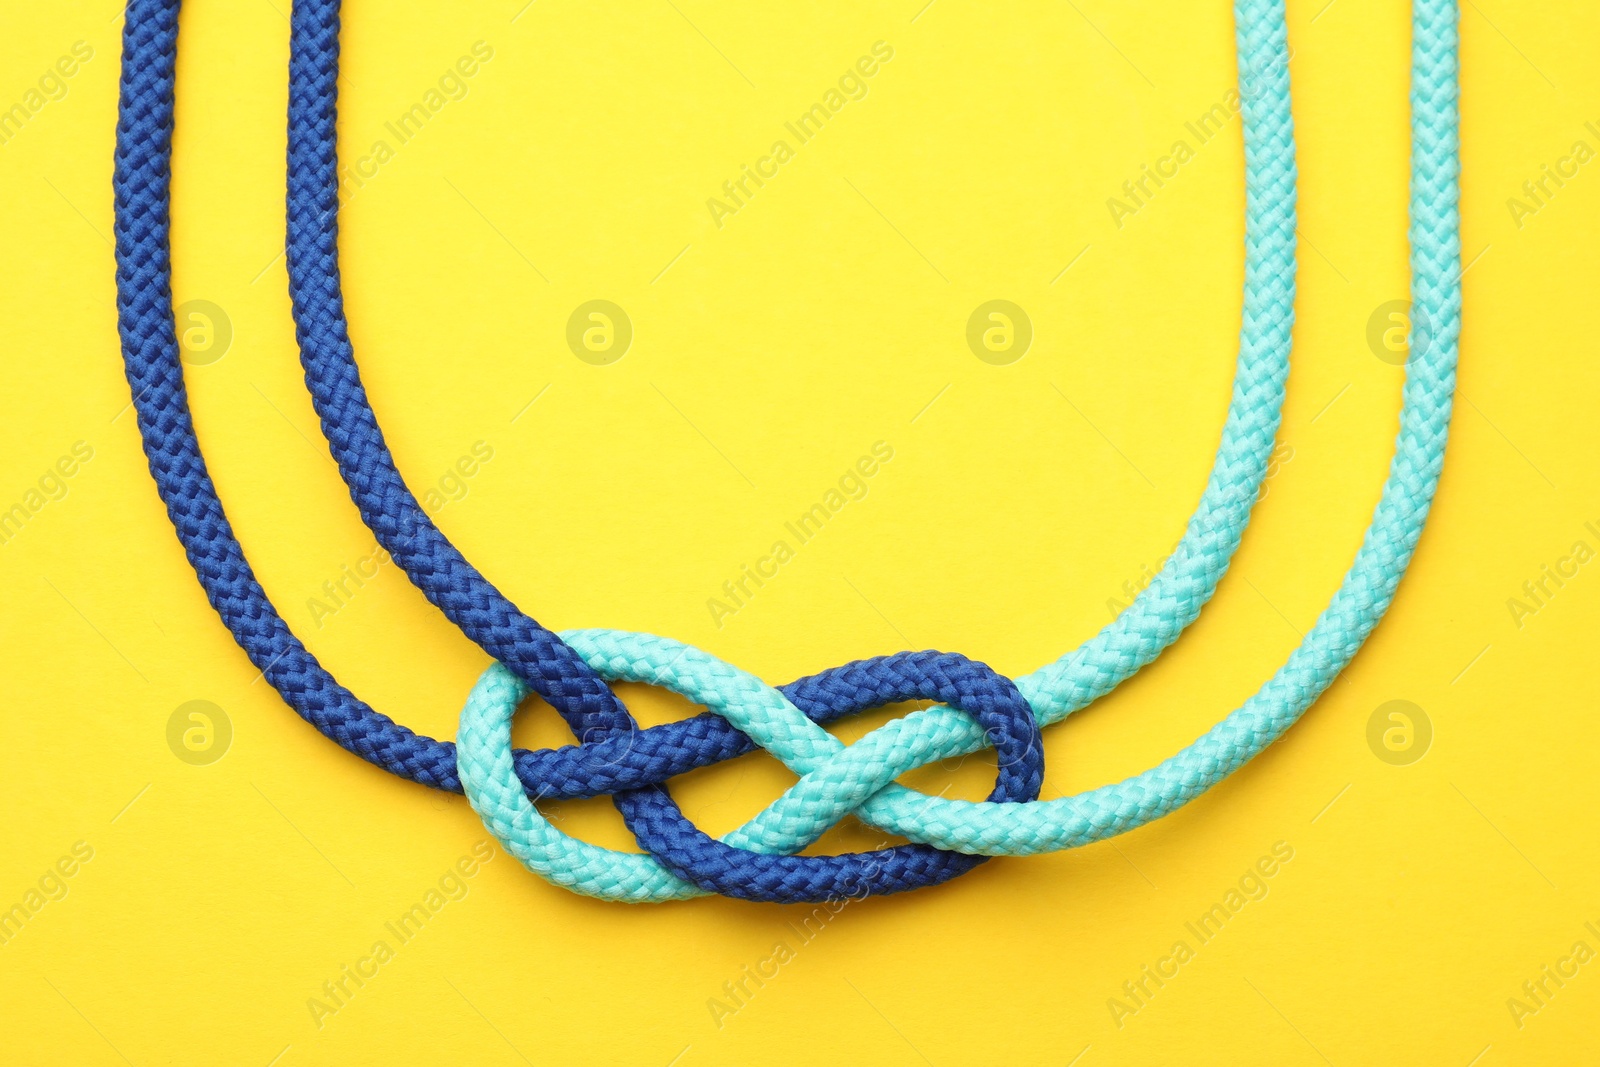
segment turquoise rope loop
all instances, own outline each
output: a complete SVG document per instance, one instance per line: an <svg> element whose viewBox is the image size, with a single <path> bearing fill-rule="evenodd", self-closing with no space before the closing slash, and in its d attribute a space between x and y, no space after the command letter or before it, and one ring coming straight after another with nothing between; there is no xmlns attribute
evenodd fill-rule
<svg viewBox="0 0 1600 1067"><path fill-rule="evenodd" d="M565 835L538 812L516 775L512 761L511 722L519 703L531 692L527 686L502 665L494 664L481 675L468 699L457 741L459 751L472 753L459 761L465 793L489 829L521 863L554 882L598 898L631 902L658 902L700 895L705 891L671 873L651 856L602 848ZM767 751L783 752L785 765L801 776L823 768L847 748L778 691L757 678L694 647L654 635L597 629L568 631L559 635L607 682L635 682L666 688L721 715ZM849 751L876 755L872 766L840 786L840 816L893 779L903 764L928 762L941 739L935 731L918 734L883 728ZM796 845L785 835L774 846L766 824L781 816L765 815L720 839L729 846L769 854L789 854L812 843L830 824L821 826Z"/></svg>
<svg viewBox="0 0 1600 1067"><path fill-rule="evenodd" d="M1346 666L1384 614L1413 556L1438 485L1450 419L1461 323L1459 213L1457 9L1453 0L1417 0L1414 6L1412 96L1413 149L1410 240L1415 308L1432 327L1429 345L1408 360L1395 454L1375 513L1351 568L1318 621L1285 663L1250 699L1183 751L1137 776L1063 799L999 805L930 797L887 782L916 766L984 748L982 735L950 708L933 707L898 720L816 763L823 745L792 721L799 713L748 675L663 639L599 631L562 635L607 678L657 678L662 654L678 657L672 684L755 731L762 746L805 776L737 835L746 848L795 852L847 813L912 840L979 855L1022 855L1080 846L1136 828L1173 811L1231 773L1283 734ZM1044 726L1058 721L1132 673L1160 634L1182 632L1189 603L1172 593L1219 542L1236 544L1244 523L1229 521L1239 482L1232 478L1227 433L1211 482L1180 547L1137 603L1080 650L1017 682ZM551 879L583 891L588 875L549 840L510 769L509 720L519 697L491 667L463 710L459 758L466 791L492 831L518 857ZM1274 165L1293 184L1287 72L1281 62L1259 62L1284 55L1283 4L1243 2L1237 5L1248 167L1252 180ZM1240 377L1228 424L1258 424L1270 401L1241 387L1251 360L1251 299L1264 279L1247 268L1246 315ZM1251 198L1252 262L1269 246L1293 256L1293 218ZM632 855L642 892L677 893L646 876L653 861ZM855 782L887 783L864 798L846 787ZM725 671L737 677L742 697L729 699ZM770 716L769 730L748 716ZM1262 232L1263 215L1280 226Z"/></svg>

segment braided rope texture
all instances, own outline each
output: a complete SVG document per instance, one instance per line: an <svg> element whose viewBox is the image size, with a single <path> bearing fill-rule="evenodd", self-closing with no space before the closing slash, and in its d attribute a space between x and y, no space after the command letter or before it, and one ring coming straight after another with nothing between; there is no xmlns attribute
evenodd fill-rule
<svg viewBox="0 0 1600 1067"><path fill-rule="evenodd" d="M1068 657L1039 675L1024 679L1025 683L1043 676L1046 680L1064 682L1051 691L1042 683L1024 684L1023 689L1033 701L1042 721L1054 721L1068 713L1076 700L1079 707L1116 684L1116 682L1153 656L1176 636L1187 623L1185 616L1191 619L1190 608L1194 613L1209 595L1226 564L1243 525L1243 519L1248 513L1248 501L1255 496L1255 487L1259 485L1260 475L1256 473L1247 493L1231 493L1240 520L1232 525L1226 521L1226 509L1221 509L1224 519L1218 523L1215 517L1220 509L1203 506L1214 496L1222 494L1212 493L1221 483L1226 488L1229 484L1229 469L1223 461L1229 457L1229 450L1225 447L1219 451L1218 463L1207 491L1207 499L1191 524L1185 540L1149 591L1152 595L1143 600L1140 605L1126 613L1093 642L1078 653ZM1279 127L1285 144L1289 149L1286 173L1290 196L1277 202L1278 233L1274 236L1269 227L1258 227L1257 208L1261 206L1259 197L1251 196L1251 247L1250 280L1255 287L1247 291L1246 304L1245 328L1241 350L1241 368L1235 391L1235 402L1229 418L1228 433L1234 432L1239 425L1248 425L1250 415L1259 413L1264 407L1260 404L1241 403L1241 398L1250 396L1252 382L1246 373L1249 357L1253 354L1258 356L1265 351L1270 357L1275 331L1281 334L1281 345L1286 356L1288 325L1288 306L1292 299L1292 291L1283 279L1292 277L1292 237L1293 233L1292 200L1293 169L1292 164L1292 143L1289 139L1289 128L1287 119L1286 73L1283 77L1282 122ZM328 693L318 692L313 694L323 699L307 701L306 707L296 704L298 710L337 740L368 758L378 757L374 762L382 762L386 754L381 743L391 739L383 728L386 724L398 732L400 750L415 749L410 755L416 758L400 772L424 781L430 773L436 779L428 784L453 787L448 770L437 767L436 762L428 758L439 750L449 750L447 745L418 738L362 705L323 673L321 677L311 679L324 684L307 687L312 690L331 689ZM517 753L516 766L524 782L533 779L545 795L587 795L607 791L607 783L613 788L639 780L650 780L649 776L660 770L659 760L654 768L636 772L631 768L645 768L648 760L639 760L629 765L631 770L619 772L614 768L609 775L592 773L595 767L586 767L582 783L577 783L571 792L563 792L559 786L555 789L546 788L545 776L538 773L541 764L556 764L563 758L562 753L593 753L587 760L590 764L613 764L617 759L619 746L607 741L596 745L586 745L581 748L561 750L557 753ZM1249 148L1248 140L1251 129L1251 110L1256 98L1248 84L1252 75L1263 75L1271 72L1273 67L1282 68L1282 33L1277 34L1278 51L1276 58L1259 67L1248 66L1245 60L1245 47L1248 36L1249 16L1253 7L1258 13L1263 5L1241 4L1239 8L1241 53L1241 83L1246 100L1247 152ZM220 572L231 572L236 576L242 573L249 586L254 586L253 578L249 577L248 567L234 545L232 554L225 549L215 553L206 551L207 545L195 546L186 539L185 543L204 583L206 576L203 565ZM119 274L119 280L139 281L147 286L154 282L160 296L166 296L164 231L165 221L164 216L159 220L163 240L162 255L147 260L144 265L147 271L153 264L154 270L142 277L138 267L129 271L126 258L122 260L122 270ZM1268 234L1264 245L1278 244L1291 270L1275 275L1270 271L1262 273L1253 269L1261 265L1263 258L1258 256L1262 246L1254 239L1262 233ZM187 412L181 392L181 376L175 373L169 376L177 378L177 410L175 416L171 410L164 412L157 408L157 414L165 416L165 424L179 432L185 431L192 442L192 426L187 425ZM282 630L289 643L288 653L297 652L309 659L268 605L264 614L257 612L255 621L265 624L263 628L270 639L278 637L276 630ZM130 354L130 381L133 385L136 397L142 394L139 381L135 379L132 355L136 346L130 342L130 334L137 340L150 341L152 336L148 333L142 335L130 330L127 313L130 302L124 298L122 302L124 313L124 334L125 344ZM164 174L141 173L139 168L131 167L130 177L144 189L153 189L161 198L165 197ZM187 509L184 517L213 523L221 519L221 529L228 541L232 539L221 516L219 504L213 509L204 506ZM641 744L653 734L660 736L669 732L668 728L659 728L637 735L630 734L621 738L630 756L635 753L647 754L648 745ZM1252 463L1247 453L1242 464L1234 454L1233 472L1243 470L1246 476L1242 481L1249 482L1252 469L1256 471L1264 470L1264 453ZM157 69L152 77L144 77L144 87L148 90L153 86L158 92L164 79L167 92L170 98L171 64L164 71ZM1085 655L1086 652L1098 653L1121 652L1124 663L1133 663L1134 667L1119 675L1124 668L1115 665L1107 666L1102 662L1089 662L1101 658L1094 655ZM731 742L722 744L722 750L747 751L751 744L740 736L728 737L733 731L719 730L713 726L709 732L720 734ZM962 718L959 723L969 731L965 750L974 750L983 743L983 739ZM149 35L158 48L162 43L161 38L168 30L157 20L144 27L154 31ZM1166 625L1162 626L1133 625L1140 621L1141 609L1152 605L1159 605L1146 613ZM204 477L203 463L199 461L198 448L192 448L192 457L179 455L177 460L189 460L191 469L198 467L199 474ZM1271 330L1274 294L1283 305L1278 320L1282 331ZM664 746L662 755L683 761L685 757L682 745ZM219 595L208 586L208 593L236 634L240 633L219 601ZM164 492L181 537L186 532L171 496ZM1268 404L1271 414L1265 440L1270 446L1271 435L1276 427L1276 404ZM1209 582L1204 579L1204 568L1192 565L1195 559L1215 561ZM1277 403L1281 404L1282 376L1280 371L1276 376L1274 386L1269 386L1268 393L1275 387ZM721 722L712 716L702 716L683 724L675 724L675 728L696 726L699 720L709 720L713 723ZM119 210L122 206L120 195L122 186L124 153L119 150ZM145 411L141 408L141 429L146 431L147 443L150 438L147 428L147 422L161 423L160 419L147 420ZM929 713L922 713L931 717L953 717L949 709L934 709ZM129 34L130 42L134 36L134 21L132 7L138 5L130 5ZM151 457L152 469L160 483L161 475L157 470L157 457L153 450ZM119 211L119 254L123 251L124 235ZM330 431L330 440L337 431L337 426L330 427L330 421L324 412L324 427ZM1453 194L1454 174L1452 170L1448 175L1447 190ZM1204 595L1186 597L1182 594L1198 587ZM1074 670L1073 666L1087 663L1098 670ZM1418 303L1425 305L1419 272ZM170 103L166 120L166 136L170 139ZM1267 293L1267 299L1252 301L1251 292L1258 294ZM327 276L333 279L333 293L337 293L337 273L331 273ZM1185 548L1189 550L1188 558L1189 568L1174 565L1185 561ZM1197 573L1202 575L1200 582L1183 581ZM128 132L128 114L125 109L123 133ZM1226 550L1221 552L1205 550L1220 544ZM331 88L328 135L331 142ZM1407 402L1409 410L1412 401L1411 390L1408 384ZM1265 377L1270 383L1275 380L1270 368ZM171 44L175 46L175 21L170 29L173 39ZM1446 419L1448 414L1448 388L1445 392ZM379 737L379 743L374 747L372 736L375 732ZM628 778L629 773L643 774L644 778ZM125 74L125 104L127 99L128 78ZM329 246L332 247L331 226L328 226ZM1159 636L1164 630L1171 633L1164 640ZM157 384L167 384L159 381L161 375L152 375ZM1277 12L1277 20L1281 27L1281 7ZM302 319L302 341L306 335L305 325ZM689 734L691 730L678 730L677 735ZM170 334L170 312L165 331ZM171 370L176 373L177 365L174 357ZM717 758L726 758L726 755L718 755L705 762L710 762ZM1453 337L1449 354L1453 362ZM1405 558L1409 558L1410 545L1404 551ZM1266 214L1270 216L1272 212L1269 200ZM1238 488L1239 481L1236 477L1231 485ZM170 7L175 15L175 5L153 5ZM1252 178L1257 174L1252 160ZM372 423L372 431L376 437L376 424ZM1270 359L1258 361L1263 364L1270 364ZM1450 87L1453 93L1453 67ZM1439 444L1442 449L1442 423ZM336 43L336 25L332 33ZM308 378L312 367L308 360ZM342 311L338 322L342 328ZM1396 468L1400 463L1400 456L1397 455ZM1431 497L1431 486L1427 486L1427 492ZM687 766L699 765L691 760ZM888 799L887 795L880 795L879 799ZM1421 515L1416 519L1419 529ZM1392 597L1392 585L1387 595ZM1159 604L1165 598L1171 602ZM1225 446L1229 435L1225 432ZM1425 500L1421 514L1425 514ZM255 587L254 592L259 594L259 587ZM1252 185L1252 194L1258 188ZM1386 597L1381 606L1387 606ZM1146 654L1145 648L1154 648ZM543 760L539 757L557 757ZM1460 297L1456 294L1457 308ZM1453 16L1450 27L1453 33ZM1266 329L1259 328L1264 324L1268 325ZM184 466L180 461L174 466ZM352 484L353 494L357 487ZM1254 424L1261 425L1258 418ZM1453 124L1449 132L1453 135ZM348 348L347 339L343 344ZM205 487L209 489L209 479ZM275 686L279 682L273 678ZM1453 96L1450 103L1453 109ZM1403 570L1404 559L1400 564ZM297 4L297 13L301 10ZM352 723L358 728L352 729ZM207 504L203 499L201 505ZM1402 432L1402 443L1405 436Z"/></svg>
<svg viewBox="0 0 1600 1067"><path fill-rule="evenodd" d="M804 775L846 748L807 715L833 706L841 679L859 685L855 711L908 699L935 699L974 709L972 718L998 752L999 778L988 801L1016 804L1037 798L1043 775L1038 726L1013 683L947 654L913 653L862 661L777 689L692 647L652 635L593 629L562 634L605 679L661 685L712 709L767 750L785 752L789 768ZM604 849L563 834L541 815L526 794L512 764L511 720L529 688L505 667L495 663L481 676L470 695L459 738L462 776L467 795L489 829L525 866L554 882L590 896L636 903L672 900L701 894L704 889L676 876L652 856ZM723 837L722 846L762 853L798 851L911 763L925 762L936 736L889 737L877 730L870 770L843 783L834 804L838 815L810 839L772 849L750 825ZM832 899L868 895L873 885L864 881ZM781 864L801 864L805 858L784 855L771 857ZM863 854L869 863L894 850Z"/></svg>
<svg viewBox="0 0 1600 1067"><path fill-rule="evenodd" d="M454 745L418 735L373 710L344 688L307 652L267 599L232 533L199 449L184 389L172 311L170 277L170 168L179 3L175 0L131 0L127 10L115 174L119 320L125 364L151 471L182 544L215 610L265 677L303 717L345 748L397 774L436 787L460 790ZM903 845L868 853L821 857L772 856L734 848L705 836L684 817L662 785L649 783L615 793L616 804L637 836L673 873L705 890L760 900L811 901L920 888L971 870L978 859L921 845ZM922 653L850 665L796 683L797 691L822 720L925 691L938 699L958 698L987 730L1010 740L1016 758L998 775L996 798L1020 801L1036 797L1043 772L1038 727L1012 683L961 657ZM492 647L562 714L579 738L630 737L638 727L603 681L566 644L497 598L469 594L473 582L487 586L445 542L434 543L435 555L410 553L407 562L427 561L444 580L452 617L482 633L497 633Z"/></svg>
<svg viewBox="0 0 1600 1067"><path fill-rule="evenodd" d="M1283 734L1345 668L1386 611L1417 547L1438 484L1450 421L1461 325L1459 212L1458 11L1455 0L1415 0L1413 21L1411 246L1415 319L1431 324L1427 344L1414 349L1408 362L1396 449L1373 518L1354 561L1330 603L1289 659L1250 699L1189 746L1157 766L1121 782L1057 800L983 808L970 802L926 797L889 796L887 788L857 810L870 823L941 847L986 854L1030 854L1083 845L1131 830L1175 810L1231 773ZM1018 685L1040 711L1027 678Z"/></svg>
<svg viewBox="0 0 1600 1067"><path fill-rule="evenodd" d="M542 874L581 891L625 899L669 899L684 892L682 881L639 856L593 849L556 832L541 819L524 794L553 795L533 761L546 754L510 753L509 720L523 691L509 681L516 674L533 681L499 632L483 630L475 613L488 603L504 618L526 618L466 563L426 516L396 470L360 381L342 302L337 253L337 148L334 127L338 54L337 0L297 0L291 92L289 246L291 289L307 383L331 450L363 519L421 590L512 673L493 667L474 692L459 735L462 776L469 796L513 852ZM1247 175L1247 269L1239 366L1229 415L1210 481L1181 543L1137 603L1081 649L1020 683L1042 723L1053 722L1095 700L1156 657L1199 615L1236 550L1261 483L1280 419L1292 326L1295 217L1295 168L1282 3L1246 3L1238 11L1241 92L1245 100ZM590 632L563 635L603 676L671 685L678 678L713 711L689 721L560 750L585 767L574 775L593 785L669 759L684 770L682 732L691 728L730 754L760 744L802 775L802 781L759 817L724 841L766 852L795 853L873 796L873 808L855 813L903 834L922 819L920 806L931 799L892 783L908 767L979 750L991 741L977 721L946 706L920 713L845 751L782 694L716 661L656 637ZM766 718L733 714L740 702L709 698L733 677L758 687ZM785 736L758 736L755 724L784 722ZM807 762L807 754L830 741L827 762ZM601 876L601 857L614 866Z"/></svg>
<svg viewBox="0 0 1600 1067"><path fill-rule="evenodd" d="M1240 351L1230 406L1208 484L1179 544L1146 589L1095 637L1054 663L1017 681L1043 726L1052 724L1109 692L1159 655L1195 620L1217 586L1240 542L1263 481L1281 418L1293 320L1296 216L1296 171L1287 64L1287 40L1282 0L1240 0L1236 14L1246 161L1246 260ZM335 125L338 60L338 0L297 0L292 57L288 259L295 318L307 382L324 434L363 519L420 590L451 616L486 604L500 617L525 618L515 605L478 574L433 524L399 474L361 383L343 305L337 254L338 175ZM530 791L550 797L588 797L649 784L750 751L756 746L720 717L705 713L685 722L662 725L608 746L589 735L583 747L516 753L515 766ZM456 621L488 651L522 673L492 639L496 618L485 632L464 615ZM982 736L970 734L956 755L983 748ZM461 603L453 594L462 581L470 585L474 602ZM968 721L944 708L932 710L950 724Z"/></svg>
<svg viewBox="0 0 1600 1067"><path fill-rule="evenodd" d="M136 1L129 6L117 172L119 297L126 360L151 467L179 535L214 606L265 676L305 718L348 749L403 776L442 788L459 789L453 745L418 736L372 710L336 682L295 639L259 588L226 521L193 435L171 324L167 195L177 3ZM1117 652L1121 667L1103 657L1081 656L1080 704L1108 689L1170 643L1210 596L1240 536L1262 477L1281 405L1292 300L1293 168L1285 99L1278 129L1289 160L1251 203L1276 205L1266 213L1252 210L1251 291L1247 296L1240 371L1217 469L1189 535L1141 603L1096 640ZM552 687L547 670L529 670L539 690L577 721L583 747L515 755L520 778L541 796L588 796L654 784L675 773L751 750L752 742L715 714L609 741L582 712L584 697L610 703L610 692L587 686ZM336 72L337 14L327 5L298 6L295 40L302 57L318 53L306 43L323 43L326 121L305 124L324 135L327 188L333 190L332 80ZM327 237L327 255L308 260L328 265L319 291L337 297L338 281L331 220L336 194L312 231ZM1262 69L1282 68L1282 32L1275 45L1256 51ZM820 702L808 705L819 723L852 708L847 692L829 713ZM442 574L448 577L470 567L444 542ZM989 740L974 728L955 746L975 750ZM511 616L524 618L484 581L481 588ZM302 339L312 335L304 309L310 299L297 304ZM347 361L358 390L347 338L333 348ZM425 552L395 555L414 564L440 558ZM938 712L963 729L970 721L942 707ZM304 88L306 67L297 63L293 87ZM888 881L868 878L867 891L887 891ZM744 896L749 882L735 877L728 889ZM291 158L291 203L301 170ZM343 335L343 309L336 304L332 324ZM1255 226L1256 215L1276 216L1274 226ZM337 452L340 445L332 420L324 418ZM418 528L437 533L417 510ZM570 667L557 647L552 654L561 667ZM373 422L370 437L387 454ZM408 497L396 474L388 483ZM362 469L346 459L347 475Z"/></svg>
<svg viewBox="0 0 1600 1067"><path fill-rule="evenodd" d="M1191 745L1154 768L1118 783L1057 800L995 806L929 797L890 785L863 801L854 812L870 823L940 847L985 854L1030 854L1079 846L1136 828L1174 810L1231 773L1283 734L1347 665L1390 605L1419 541L1439 481L1450 418L1461 321L1459 216L1458 13L1453 0L1417 0L1414 10L1412 91L1413 135L1410 239L1416 319L1432 324L1427 345L1415 347L1408 362L1396 450L1373 519L1350 570L1317 622L1286 662L1251 698ZM471 799L493 833L535 869L560 853L507 770L509 717L515 705L494 691L492 668L472 694L463 715L460 756ZM812 772L738 834L742 839L781 849L802 846L840 814L827 793L852 780L852 771L882 777L919 765L907 752L914 741L928 741L942 709L930 709L879 729ZM567 636L603 668L611 650L593 645L590 633ZM1049 705L1037 698L1035 675L1018 683L1043 721L1049 721ZM623 635L607 635L625 651L648 660L652 651ZM797 750L771 746L770 750L793 767ZM902 746L898 763L882 754L892 742ZM952 756L962 750L934 745L929 752ZM649 668L625 677L650 681ZM499 779L480 787L481 776ZM1241 20L1241 45L1249 38Z"/></svg>

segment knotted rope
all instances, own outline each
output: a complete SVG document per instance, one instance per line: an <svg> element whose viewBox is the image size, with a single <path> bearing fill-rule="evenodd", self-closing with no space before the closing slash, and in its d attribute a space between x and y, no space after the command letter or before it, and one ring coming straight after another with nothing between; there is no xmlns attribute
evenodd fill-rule
<svg viewBox="0 0 1600 1067"><path fill-rule="evenodd" d="M850 665L775 691L728 666L664 640L589 631L568 636L582 659L500 596L432 526L398 477L359 383L338 294L333 108L337 58L337 4L299 0L295 7L291 101L290 264L303 357L324 428L364 518L429 598L561 711L586 745L541 753L510 752L508 716L526 689L501 667L485 673L464 716L462 768L477 805L512 851L565 885L628 899L657 899L705 888L768 900L902 889L957 874L929 874L950 852L884 850L887 859L771 857L801 848L849 810L919 840L973 852L1025 852L1080 843L1155 817L1188 799L1280 733L1337 673L1384 610L1415 543L1436 479L1448 409L1459 305L1456 279L1436 270L1430 306L1422 254L1415 252L1418 302L1437 325L1431 383L1412 365L1394 469L1368 539L1340 595L1358 578L1369 586L1334 604L1277 679L1198 744L1144 777L1065 801L1001 805L938 801L887 783L909 766L997 743L1004 756L994 799L1033 778L1038 746L1004 707L1007 684L971 662L921 653ZM217 502L189 420L172 326L166 230L177 3L136 0L129 4L117 170L119 297L126 360L152 471L208 596L247 652L294 708L339 744L405 777L457 789L453 746L416 735L369 708L332 679L289 632L256 583ZM1241 536L1276 430L1286 369L1293 261L1293 155L1281 4L1240 2L1237 9L1248 168L1246 313L1234 397L1211 480L1179 548L1135 605L1080 650L1018 683L1042 724L1054 722L1115 686L1171 643L1210 596ZM742 728L804 776L801 782L750 826L718 844L690 826L655 782L752 748ZM1432 29L1432 94L1413 98L1434 109L1431 129L1418 117L1418 175L1432 161L1440 211L1428 220L1414 212L1413 237L1433 240L1434 267L1459 262L1454 237L1454 9L1450 4L1418 4L1417 85L1424 82L1423 28ZM520 780L541 796L584 796L613 791L631 826L658 861L561 848L538 832ZM590 667L605 675L679 687L719 713L640 732ZM813 724L898 693L949 699L957 692L978 723L942 706L899 720L846 750ZM1184 761L1241 716L1258 724L1217 739L1218 748ZM1432 427L1437 430L1409 460L1406 435ZM1293 667L1292 686L1252 708ZM829 876L818 860L849 860Z"/></svg>

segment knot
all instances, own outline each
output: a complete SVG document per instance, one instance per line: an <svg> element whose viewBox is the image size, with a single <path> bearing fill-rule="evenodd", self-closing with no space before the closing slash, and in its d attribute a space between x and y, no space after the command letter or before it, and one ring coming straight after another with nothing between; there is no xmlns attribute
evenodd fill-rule
<svg viewBox="0 0 1600 1067"><path fill-rule="evenodd" d="M1023 803L1036 799L1043 780L1043 753L1038 724L1016 685L984 665L952 653L912 652L855 661L776 688L694 647L654 635L585 629L560 635L607 682L629 681L661 686L711 710L735 730L822 790L821 799L795 803L787 793L749 823L716 841L692 825L658 782L617 793L614 798L647 855L606 849L567 836L542 816L523 786L511 747L511 719L531 688L496 662L480 676L463 710L457 742L458 769L466 795L493 835L528 868L565 888L609 900L656 902L715 892L760 901L819 901L891 893L943 882L973 868L987 858L913 844L834 856L793 856L907 770L944 757L949 731L905 729L898 719L847 748L818 722L908 699L936 699L997 751L998 774L988 801ZM585 753L589 763L612 763L647 779L661 769L649 746L635 743L650 736L627 717L627 723L593 732L580 747L548 751L562 754Z"/></svg>
<svg viewBox="0 0 1600 1067"><path fill-rule="evenodd" d="M1418 543L1438 482L1450 420L1461 320L1457 3L1452 0L1417 0L1413 5L1412 292L1434 331L1427 350L1409 359L1395 452L1371 525L1343 583L1300 647L1259 691L1185 749L1139 775L1070 797L1016 804L975 803L924 796L888 781L891 769L1000 743L963 712L936 706L895 721L844 750L792 718L795 710L819 723L845 713L823 699L856 676L902 657L850 665L784 689L782 706L743 724L793 766L822 760L753 823L718 843L688 826L658 783L677 773L749 751L756 743L716 712L642 732L586 660L508 602L435 528L395 468L355 366L337 273L338 155L336 141L339 0L295 0L291 29L287 270L307 383L334 458L368 527L418 588L474 641L536 687L587 743L574 748L512 755L507 730L523 685L498 666L479 680L486 716L469 714L463 750L485 810L507 831L530 835L526 853L572 884L594 872L554 862L564 850L514 783L520 778L542 796L612 793L641 840L676 834L648 863L679 884L633 880L634 900L686 894L724 878L689 851L725 849L782 861L848 812L915 841L962 854L939 862L972 864L971 855L1034 853L1088 844L1145 824L1187 803L1282 735L1349 662L1390 604ZM295 711L341 747L407 780L445 790L461 789L456 745L411 732L344 689L294 635L255 578L206 469L185 394L171 301L170 186L179 1L130 0L126 13L114 177L118 313L125 369L151 474L207 598L253 663ZM1103 695L1161 653L1192 622L1226 571L1261 488L1281 415L1294 304L1296 179L1282 0L1247 0L1236 7L1239 70L1273 75L1249 87L1243 112L1245 161L1245 286L1237 377L1211 476L1182 539L1154 582L1102 632L1060 660L1016 682L1040 725L1052 724ZM925 868L905 859L903 884L881 877L882 891L926 883ZM666 673L717 661L688 653ZM761 691L762 683L720 665Z"/></svg>

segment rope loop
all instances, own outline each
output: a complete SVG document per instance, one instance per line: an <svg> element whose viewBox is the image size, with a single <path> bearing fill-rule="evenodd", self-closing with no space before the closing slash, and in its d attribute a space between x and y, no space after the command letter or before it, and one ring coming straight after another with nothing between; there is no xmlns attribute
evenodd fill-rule
<svg viewBox="0 0 1600 1067"><path fill-rule="evenodd" d="M511 725L517 706L532 690L502 665L493 664L480 676L463 710L458 736L458 764L467 797L493 835L528 868L571 890L608 900L657 902L713 892L752 900L831 900L880 894L936 883L970 870L981 858L914 844L830 857L793 857L901 772L936 759L937 736L885 726L849 749L814 722L906 700L938 700L958 709L996 750L998 774L989 802L1021 803L1036 799L1044 776L1042 741L1030 710L1013 683L963 656L933 652L905 653L857 661L776 688L694 647L653 635L604 630L567 631L560 636L604 679L658 685L703 705L761 746L778 754L796 774L827 773L840 753L854 754L850 777L828 796L832 818L812 810L793 818L781 800L751 822L720 839L723 846L745 853L731 865L700 831L684 834L671 825L648 824L639 839L649 854L619 852L575 840L552 825L529 798L512 764Z"/></svg>
<svg viewBox="0 0 1600 1067"><path fill-rule="evenodd" d="M668 899L705 890L763 900L810 900L928 886L968 869L983 856L1037 853L1091 843L1142 825L1185 804L1282 736L1349 662L1389 607L1420 539L1444 461L1461 325L1456 0L1413 0L1411 244L1415 317L1431 324L1430 344L1409 358L1394 457L1369 529L1345 579L1301 645L1257 693L1187 748L1143 774L1073 796L1040 802L1041 729L1095 701L1157 657L1193 622L1227 570L1258 497L1281 418L1295 298L1296 171L1283 0L1235 0L1245 159L1245 273L1238 373L1212 472L1178 547L1132 605L1086 644L1012 684L980 664L944 653L907 653L849 664L775 690L700 651L647 635L578 630L558 637L513 605L435 527L398 472L361 383L339 289L337 148L338 0L294 0L291 33L287 254L291 293L306 380L334 458L365 523L418 588L495 661L472 692L457 745L416 734L359 700L306 651L265 595L231 529L201 454L185 392L171 302L170 185L179 0L128 0L115 171L118 305L124 360L150 471L205 593L242 648L290 706L340 746L413 782L469 793L497 837L552 880L619 899ZM759 744L802 777L747 826L718 842L689 824L662 784L674 775L748 752ZM597 849L550 835L527 793L540 797L611 795L649 857ZM892 782L912 766L989 747L999 750L996 790L985 803L926 796ZM689 690L710 712L641 731L606 682L633 677ZM529 690L549 701L583 744L544 752L512 751L509 716ZM915 844L845 857L793 856L849 813ZM895 696L920 695L946 702L890 722L846 749L819 725Z"/></svg>

